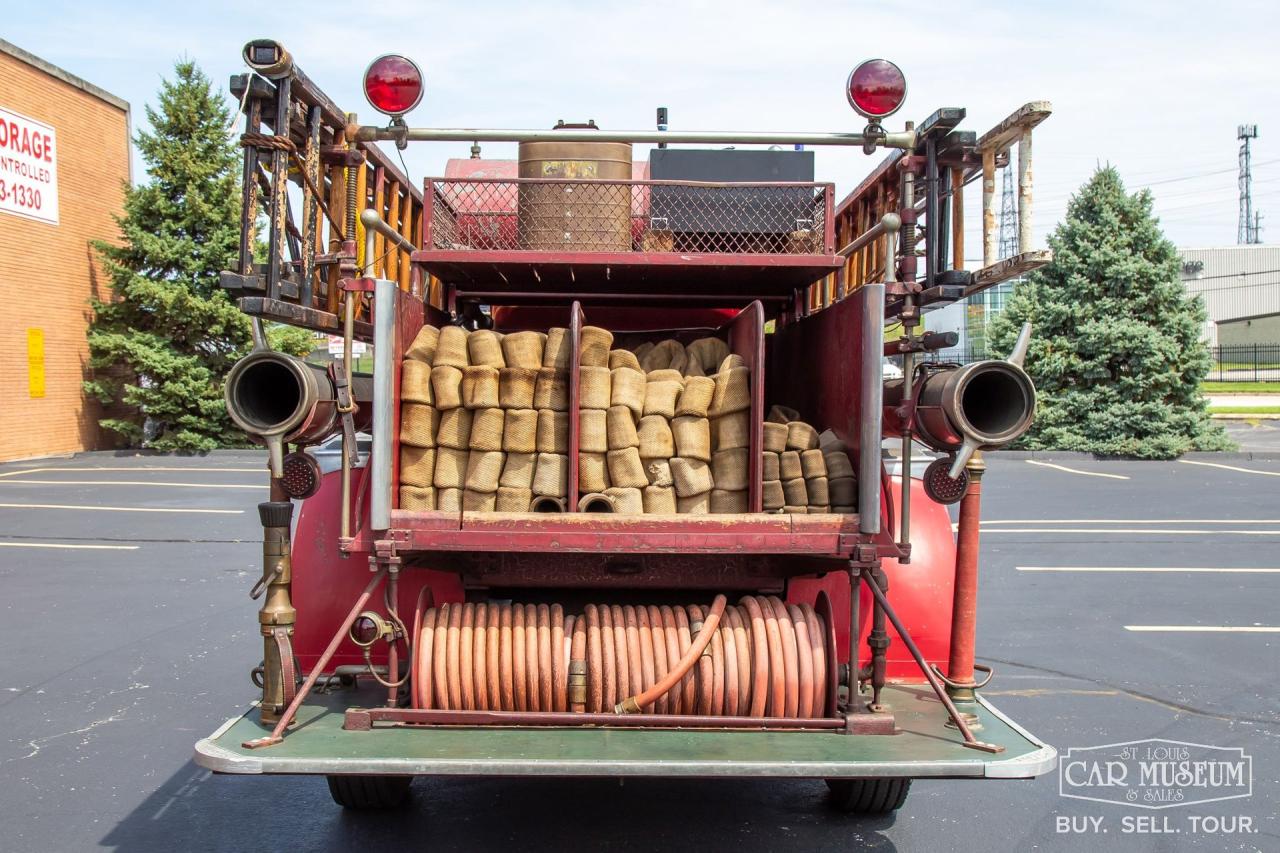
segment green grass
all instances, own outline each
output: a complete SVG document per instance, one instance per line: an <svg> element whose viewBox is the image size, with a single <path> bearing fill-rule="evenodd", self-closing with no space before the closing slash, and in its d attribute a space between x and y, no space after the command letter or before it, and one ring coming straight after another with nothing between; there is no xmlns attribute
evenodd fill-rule
<svg viewBox="0 0 1280 853"><path fill-rule="evenodd" d="M1280 364L1267 362L1260 362L1256 363L1250 362L1215 362L1214 366L1214 370L1234 370L1273 369L1280 368Z"/></svg>
<svg viewBox="0 0 1280 853"><path fill-rule="evenodd" d="M1209 410L1211 414L1237 414L1260 415L1280 415L1280 405L1275 406L1233 406L1211 407Z"/></svg>
<svg viewBox="0 0 1280 853"><path fill-rule="evenodd" d="M1228 381L1224 382L1206 381L1201 384L1201 390L1206 394L1223 393L1280 393L1280 382L1275 381L1265 382L1248 382Z"/></svg>

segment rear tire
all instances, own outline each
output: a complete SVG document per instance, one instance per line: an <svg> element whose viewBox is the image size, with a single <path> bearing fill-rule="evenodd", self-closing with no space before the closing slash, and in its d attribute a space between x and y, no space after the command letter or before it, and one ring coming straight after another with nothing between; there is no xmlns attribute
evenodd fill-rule
<svg viewBox="0 0 1280 853"><path fill-rule="evenodd" d="M412 777L404 776L328 776L327 780L330 793L334 802L346 809L363 810L390 809L400 806L407 801Z"/></svg>
<svg viewBox="0 0 1280 853"><path fill-rule="evenodd" d="M836 810L846 814L885 815L897 810L904 804L911 785L911 778L870 778L866 779L827 779L826 783L829 789L829 804Z"/></svg>

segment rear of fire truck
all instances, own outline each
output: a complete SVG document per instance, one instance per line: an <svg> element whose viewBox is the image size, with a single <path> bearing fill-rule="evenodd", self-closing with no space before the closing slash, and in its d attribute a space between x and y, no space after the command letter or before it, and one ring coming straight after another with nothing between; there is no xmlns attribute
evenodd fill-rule
<svg viewBox="0 0 1280 853"><path fill-rule="evenodd" d="M226 403L235 422L265 447L271 499L261 504L264 573L250 594L261 601L262 662L246 661L262 697L195 747L197 762L218 773L327 775L335 801L350 808L399 804L415 775L675 776L825 778L837 808L874 814L899 808L914 777L1029 778L1052 768L1056 754L981 698L991 671L974 663L981 454L1018 438L1031 422L1036 392L1020 365L1029 328L1009 358L959 366L937 359L954 336L924 332L922 315L1048 262L1043 250L994 261L993 172L1018 152L1022 246L1031 245L1031 134L1050 106L1031 102L981 137L959 128L965 110L950 107L894 131L881 124L902 105L906 81L893 63L871 59L850 74L845 95L866 122L860 133L674 132L614 130L562 122L547 130L428 129L404 121L423 93L420 70L406 57L380 56L365 73L365 94L390 124L364 127L325 96L277 41L253 41L244 50L251 72L231 80L244 112L243 232L238 265L221 282L255 323L257 346L228 376ZM833 185L814 180L812 146L851 146L881 157L858 187L838 202ZM264 321L294 324L341 340L342 358L322 367L270 350L261 331ZM417 187L376 143L455 142L472 150ZM964 270L964 186L982 180L984 268ZM482 159L482 144L518 142L517 161ZM913 441L938 452L921 477L913 476ZM354 350L373 346L372 375L352 371ZM900 357L903 379L883 380L884 358ZM956 537L947 505L958 504Z"/></svg>

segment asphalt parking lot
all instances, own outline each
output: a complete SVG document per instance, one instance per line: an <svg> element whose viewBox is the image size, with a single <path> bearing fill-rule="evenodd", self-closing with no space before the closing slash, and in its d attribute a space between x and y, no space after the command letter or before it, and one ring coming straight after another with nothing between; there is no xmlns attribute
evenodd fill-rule
<svg viewBox="0 0 1280 853"><path fill-rule="evenodd" d="M413 808L380 817L345 813L331 803L323 779L216 777L190 763L192 743L244 708L255 692L246 674L262 653L248 591L261 569L255 502L266 498L260 454L228 453L202 458L87 456L0 466L0 649L0 850L346 850L365 845L391 849L526 849L883 850L1280 849L1280 719L1275 686L1280 673L1280 458L1202 457L1170 463L1104 462L1079 458L992 458L986 481L978 652L998 673L985 695L1024 727L1061 750L1149 738L1240 748L1252 758L1252 797L1157 813L1061 797L1055 774L1027 782L917 782L904 808L892 818L860 821L826 811L822 782L418 780ZM1250 832L1191 831L1187 815L1250 817ZM1123 816L1168 814L1167 833L1123 833ZM1098 816L1107 831L1059 832L1062 818L1081 826Z"/></svg>

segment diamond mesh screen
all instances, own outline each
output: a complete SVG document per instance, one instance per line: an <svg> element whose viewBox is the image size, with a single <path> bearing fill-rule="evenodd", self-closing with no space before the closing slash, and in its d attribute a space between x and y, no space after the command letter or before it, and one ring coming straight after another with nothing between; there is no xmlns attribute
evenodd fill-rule
<svg viewBox="0 0 1280 853"><path fill-rule="evenodd" d="M426 248L440 250L723 253L732 254L827 254L833 250L828 229L833 188L830 184L806 183L767 184L755 183L716 184L663 181L631 181L467 178L427 180L429 218L424 236Z"/></svg>

